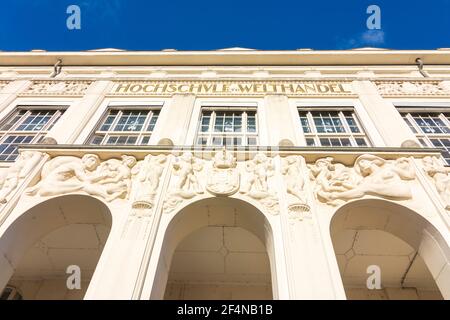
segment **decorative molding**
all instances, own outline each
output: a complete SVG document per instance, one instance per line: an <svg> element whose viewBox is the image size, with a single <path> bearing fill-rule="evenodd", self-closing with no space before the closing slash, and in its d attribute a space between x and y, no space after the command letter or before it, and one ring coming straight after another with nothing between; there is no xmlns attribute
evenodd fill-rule
<svg viewBox="0 0 450 320"><path fill-rule="evenodd" d="M118 199L128 199L131 187L131 169L136 163L135 157L124 155L120 159L111 159L101 162L98 156L94 154L86 154L82 157L66 156L59 156L45 163L42 169L40 182L26 190L26 194L33 196L37 195L43 197L60 195L72 193L83 192L103 199L109 202Z"/></svg>
<svg viewBox="0 0 450 320"><path fill-rule="evenodd" d="M380 94L384 97L392 97L415 96L450 96L450 81L422 80L413 80L409 81L374 81Z"/></svg>
<svg viewBox="0 0 450 320"><path fill-rule="evenodd" d="M53 96L55 95L60 96L83 96L90 85L93 81L81 81L47 80L34 80L25 92L21 93L20 96L34 96L38 95Z"/></svg>
<svg viewBox="0 0 450 320"><path fill-rule="evenodd" d="M441 161L436 157L432 157L428 156L422 159L422 163L425 171L429 177L433 182L435 187L441 198L444 203L446 210L450 210L450 168L445 167Z"/></svg>
<svg viewBox="0 0 450 320"><path fill-rule="evenodd" d="M118 96L165 96L169 97L175 94L194 94L200 96L263 96L273 94L281 94L289 96L324 96L328 97L337 96L355 96L349 81L289 81L255 81L251 80L233 81L229 80L205 81L179 81L162 80L158 81L116 81L109 95Z"/></svg>
<svg viewBox="0 0 450 320"><path fill-rule="evenodd" d="M394 160L386 160L374 155L368 154L363 154L357 158L352 168L347 167L340 163L335 163L333 158L329 157L318 159L314 165L308 165L310 172L310 177L314 184L314 192L318 200L329 205L336 206L341 204L349 200L361 198L367 195L375 196L398 200L406 200L412 198L412 192L410 186L406 181L415 179L415 171L411 159L407 158L401 158Z"/></svg>

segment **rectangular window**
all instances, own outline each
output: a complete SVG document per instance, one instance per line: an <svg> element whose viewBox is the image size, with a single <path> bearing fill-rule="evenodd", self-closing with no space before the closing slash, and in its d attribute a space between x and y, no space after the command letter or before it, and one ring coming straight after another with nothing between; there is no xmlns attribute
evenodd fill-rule
<svg viewBox="0 0 450 320"><path fill-rule="evenodd" d="M311 111L299 110L299 114L300 124L306 139L307 146L352 147L366 147L370 145L370 143L354 112L350 110L346 111L328 110L313 110Z"/></svg>
<svg viewBox="0 0 450 320"><path fill-rule="evenodd" d="M40 108L19 106L0 126L0 161L14 161L18 155L18 145L38 143L42 141L47 133L54 125L65 111L65 107L53 108Z"/></svg>
<svg viewBox="0 0 450 320"><path fill-rule="evenodd" d="M419 140L423 147L439 148L443 150L443 156L447 164L450 165L450 113L442 112L401 112L402 117L406 123Z"/></svg>
<svg viewBox="0 0 450 320"><path fill-rule="evenodd" d="M95 145L149 145L150 137L155 127L160 111L159 109L131 109L111 108L98 126L95 132L90 138L89 143Z"/></svg>
<svg viewBox="0 0 450 320"><path fill-rule="evenodd" d="M211 146L241 146L258 145L258 140L257 115L255 110L227 110L203 108L195 143L196 145Z"/></svg>

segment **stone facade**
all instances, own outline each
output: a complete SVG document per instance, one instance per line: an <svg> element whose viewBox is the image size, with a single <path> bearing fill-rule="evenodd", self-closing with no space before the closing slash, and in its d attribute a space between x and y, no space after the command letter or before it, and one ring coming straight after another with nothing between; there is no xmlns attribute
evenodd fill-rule
<svg viewBox="0 0 450 320"><path fill-rule="evenodd" d="M450 113L450 66L437 62L450 56L450 52L353 51L355 62L364 57L365 65L354 66L345 52L337 52L334 57L322 52L272 53L249 50L224 54L219 51L206 53L201 65L192 64L194 53L177 52L180 58L172 63L170 52L135 56L111 52L92 53L89 62L82 53L65 53L61 74L50 79L52 67L41 67L40 59L50 59L53 53L32 54L26 62L10 53L9 61L17 60L16 66L0 65L0 144L5 151L10 128L4 129L15 110L27 106L48 111L64 105L64 111L36 143L20 145L16 161L0 162L0 288L9 288L26 299L414 299L450 299L450 171L439 148L420 148L423 139L406 120L414 111L439 113L441 118ZM252 135L249 119L246 139L257 138L257 144L236 146L198 145L203 110L217 121L216 110L246 110L250 107L256 115L256 133ZM131 110L158 109L158 117L150 135L136 138L144 144L92 144L95 134L106 141L108 132L96 129L111 107ZM314 110L341 113L324 125L334 129L346 121L347 130L314 135L303 127L313 124L320 130ZM426 68L430 78L423 78L412 61L420 54L437 61ZM70 288L68 266L78 267L81 273L80 288ZM371 267L380 268L381 286L370 288ZM353 129L352 111L361 131ZM445 133L427 139L445 139ZM65 57L71 60L70 66L64 67ZM251 58L259 56L262 67ZM430 127L442 128L445 124L437 123ZM253 115L247 112L241 119L248 119Z"/></svg>

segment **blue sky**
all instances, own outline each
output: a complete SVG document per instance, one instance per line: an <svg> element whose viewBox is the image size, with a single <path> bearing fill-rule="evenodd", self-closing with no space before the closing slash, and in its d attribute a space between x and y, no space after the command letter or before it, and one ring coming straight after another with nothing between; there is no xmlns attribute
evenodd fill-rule
<svg viewBox="0 0 450 320"><path fill-rule="evenodd" d="M450 0L372 0L333 0L269 0L250 1L246 0L158 0L0 0L0 51L27 51L33 49L43 49L51 51L66 50L83 50L113 47L130 50L158 50L170 48L181 50L211 50L230 47L243 47L259 49L294 49L301 48L324 49L344 49L369 46L397 49L433 49L441 47L450 47ZM369 15L365 11L372 3L381 7L381 31L367 31L366 22ZM70 30L66 28L67 7L73 4L81 8L81 30Z"/></svg>

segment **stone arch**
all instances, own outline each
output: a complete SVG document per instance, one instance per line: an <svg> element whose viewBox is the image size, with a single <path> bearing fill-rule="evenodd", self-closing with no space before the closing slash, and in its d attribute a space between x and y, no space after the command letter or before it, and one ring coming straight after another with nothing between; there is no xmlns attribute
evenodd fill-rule
<svg viewBox="0 0 450 320"><path fill-rule="evenodd" d="M75 299L82 298L87 290L93 273L99 260L112 226L112 217L109 208L100 200L91 196L72 194L52 198L41 202L28 209L11 222L0 235L0 291L12 281L19 283L33 280L22 280L35 278L46 279L54 279L57 287L66 289L66 268L70 265L79 265L81 272L82 286L81 290L70 292L55 292L55 286L51 289L53 293L36 291L32 294L21 292L25 299L43 298L48 299ZM46 283L43 279L41 284L45 287Z"/></svg>
<svg viewBox="0 0 450 320"><path fill-rule="evenodd" d="M330 222L330 233L333 246L338 262L345 288L348 283L363 285L369 276L365 268L372 263L377 266L377 261L383 263L384 267L380 265L381 271L381 287L387 287L394 284L394 289L376 298L400 299L405 298L420 299L435 298L439 296L439 291L444 299L450 299L450 250L448 242L431 222L415 211L402 205L387 200L375 199L364 199L350 202L337 209ZM420 291L417 283L420 285L437 284L437 292ZM352 295L357 299L375 295L374 291L364 293L353 291ZM406 294L406 289L416 288L414 294ZM359 258L352 263L353 258Z"/></svg>
<svg viewBox="0 0 450 320"><path fill-rule="evenodd" d="M165 227L161 232L164 232L164 237L162 242L156 270L150 295L150 299L162 299L166 291L166 287L172 265L174 253L180 244L193 234L202 230L202 228L213 227L226 227L242 229L250 234L249 238L253 237L260 242L264 249L267 256L270 275L271 289L271 294L276 298L278 297L277 280L277 274L274 239L271 225L266 215L262 209L245 200L226 197L209 197L192 202L177 210Z"/></svg>

